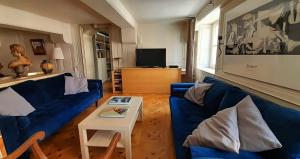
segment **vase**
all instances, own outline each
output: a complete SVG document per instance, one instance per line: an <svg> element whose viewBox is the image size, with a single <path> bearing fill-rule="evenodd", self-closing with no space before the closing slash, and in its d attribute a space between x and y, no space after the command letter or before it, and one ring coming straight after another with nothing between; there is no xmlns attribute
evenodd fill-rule
<svg viewBox="0 0 300 159"><path fill-rule="evenodd" d="M43 60L40 66L42 70L45 74L49 74L52 73L54 66L49 60Z"/></svg>

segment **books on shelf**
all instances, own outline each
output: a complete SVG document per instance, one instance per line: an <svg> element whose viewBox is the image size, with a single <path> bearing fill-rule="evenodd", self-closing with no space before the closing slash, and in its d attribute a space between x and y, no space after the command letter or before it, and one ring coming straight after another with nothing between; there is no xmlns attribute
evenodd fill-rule
<svg viewBox="0 0 300 159"><path fill-rule="evenodd" d="M101 111L100 112L98 115L99 117L110 118L122 118L126 117L127 112L128 108L124 107L110 107L106 108Z"/></svg>
<svg viewBox="0 0 300 159"><path fill-rule="evenodd" d="M131 99L131 97L127 96L114 96L116 97L112 97L109 101L108 104L111 105L128 105L130 103Z"/></svg>

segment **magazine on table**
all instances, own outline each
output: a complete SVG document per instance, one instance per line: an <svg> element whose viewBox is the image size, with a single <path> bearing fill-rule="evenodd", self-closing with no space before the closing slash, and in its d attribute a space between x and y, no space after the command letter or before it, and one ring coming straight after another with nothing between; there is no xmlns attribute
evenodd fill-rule
<svg viewBox="0 0 300 159"><path fill-rule="evenodd" d="M108 104L111 105L128 105L130 103L131 99L131 97L127 96L115 96L117 97L113 97L109 100Z"/></svg>
<svg viewBox="0 0 300 159"><path fill-rule="evenodd" d="M101 111L100 112L98 115L99 117L110 118L122 118L126 117L128 109L129 108L123 107L107 107L109 108L105 108Z"/></svg>

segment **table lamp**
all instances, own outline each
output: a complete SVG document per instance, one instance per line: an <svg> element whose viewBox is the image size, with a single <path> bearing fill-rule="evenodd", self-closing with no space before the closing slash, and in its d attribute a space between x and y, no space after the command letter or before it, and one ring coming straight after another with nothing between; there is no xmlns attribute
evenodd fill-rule
<svg viewBox="0 0 300 159"><path fill-rule="evenodd" d="M61 64L61 61L64 60L64 56L61 48L59 47L55 47L53 51L52 58L52 59L56 61L57 67L59 71L64 71L62 70L63 68Z"/></svg>

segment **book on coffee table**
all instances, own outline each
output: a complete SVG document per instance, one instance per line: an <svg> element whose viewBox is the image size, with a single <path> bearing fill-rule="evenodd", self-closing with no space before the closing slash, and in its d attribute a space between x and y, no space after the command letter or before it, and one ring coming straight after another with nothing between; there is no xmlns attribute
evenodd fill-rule
<svg viewBox="0 0 300 159"><path fill-rule="evenodd" d="M131 97L127 96L114 96L116 97L112 97L108 102L109 105L128 105L130 103L131 99Z"/></svg>
<svg viewBox="0 0 300 159"><path fill-rule="evenodd" d="M100 111L101 112L97 115L100 117L109 118L122 118L126 117L127 112L128 108L124 107L108 107L110 108L106 108Z"/></svg>

